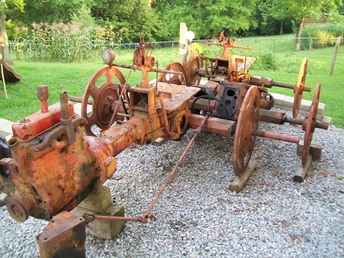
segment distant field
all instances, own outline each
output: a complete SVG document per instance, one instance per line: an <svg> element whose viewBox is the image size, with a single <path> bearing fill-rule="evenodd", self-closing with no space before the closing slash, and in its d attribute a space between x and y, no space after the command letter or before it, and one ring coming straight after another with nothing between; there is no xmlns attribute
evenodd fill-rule
<svg viewBox="0 0 344 258"><path fill-rule="evenodd" d="M327 115L333 118L334 124L339 127L344 127L344 46L339 51L335 76L329 76L329 67L333 50L332 48L328 48L308 51L295 51L294 46L293 37L289 35L285 36L267 37L258 37L246 38L238 40L237 44L244 46L251 47L253 50L237 51L245 54L258 57L257 65L252 70L253 74L268 76L274 79L295 84L300 63L305 56L309 58L310 64L307 85L314 87L318 81L323 85L321 99L327 106ZM100 58L91 63L74 64L31 62L15 61L15 70L22 75L22 82L16 85L8 85L9 100L4 99L2 90L0 90L0 117L6 118L12 120L18 120L38 109L38 102L36 96L36 87L41 84L45 84L49 86L50 92L50 103L55 103L58 99L58 94L61 89L65 89L72 95L81 95L88 80L95 71L102 66ZM159 66L163 67L170 62L178 60L178 48L157 49L152 52L159 61ZM132 50L117 50L118 58L117 63L131 63L132 57ZM123 70L125 74L129 79L129 82L133 84L138 82L141 74ZM221 49L216 47L203 45L202 48L210 55L217 55ZM260 58L266 58L266 56L271 57L273 61L273 68L268 68L261 62ZM293 92L278 89L272 91L291 94ZM311 98L311 94L306 94L305 98Z"/></svg>

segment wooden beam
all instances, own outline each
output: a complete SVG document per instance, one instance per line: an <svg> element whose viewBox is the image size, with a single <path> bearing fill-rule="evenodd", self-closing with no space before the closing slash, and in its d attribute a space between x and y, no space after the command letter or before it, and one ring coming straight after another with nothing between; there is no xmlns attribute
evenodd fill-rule
<svg viewBox="0 0 344 258"><path fill-rule="evenodd" d="M281 94L275 93L271 93L274 99L274 107L279 108L290 111L292 110L294 100L293 97ZM312 102L308 100L302 100L301 106L300 109L301 113L305 114L305 113L309 112ZM320 103L319 106L318 110L317 119L322 120L325 118L325 112L326 106L324 103Z"/></svg>
<svg viewBox="0 0 344 258"><path fill-rule="evenodd" d="M331 77L334 74L336 63L337 58L338 50L342 42L343 37L338 37L336 41L336 43L334 49L331 65L330 72Z"/></svg>

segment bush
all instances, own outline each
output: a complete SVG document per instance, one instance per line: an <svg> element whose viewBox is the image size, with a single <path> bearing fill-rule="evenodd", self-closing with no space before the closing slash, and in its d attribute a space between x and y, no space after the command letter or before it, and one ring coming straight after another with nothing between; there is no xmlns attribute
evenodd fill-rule
<svg viewBox="0 0 344 258"><path fill-rule="evenodd" d="M22 37L27 34L27 27L20 23L12 20L7 20L6 23L6 30L8 37L9 40L14 40L18 38Z"/></svg>
<svg viewBox="0 0 344 258"><path fill-rule="evenodd" d="M301 36L301 43L300 41L301 50L305 50L315 48L321 48L334 46L337 37L342 36L344 36L344 24L323 24L316 26L312 26L305 28Z"/></svg>
<svg viewBox="0 0 344 258"><path fill-rule="evenodd" d="M93 26L86 26L78 22L72 22L67 24L61 23L48 24L44 23L36 24L32 24L32 29L28 32L22 38L18 39L12 44L11 49L16 54L16 58L19 59L27 58L31 60L58 61L63 62L79 62L90 59L92 57L99 54L99 50L104 46L113 44L113 40L116 39L116 35L110 26L105 27Z"/></svg>
<svg viewBox="0 0 344 258"><path fill-rule="evenodd" d="M254 65L254 69L263 70L275 70L277 67L275 58L273 54L271 53L265 53L267 54L263 54L257 57L257 59Z"/></svg>
<svg viewBox="0 0 344 258"><path fill-rule="evenodd" d="M74 62L81 61L88 58L92 48L89 44L91 40L91 32L83 28L77 23L64 24L62 23L58 23L54 24L34 24L32 29L27 38L30 43L31 51L34 59L58 60L68 62Z"/></svg>

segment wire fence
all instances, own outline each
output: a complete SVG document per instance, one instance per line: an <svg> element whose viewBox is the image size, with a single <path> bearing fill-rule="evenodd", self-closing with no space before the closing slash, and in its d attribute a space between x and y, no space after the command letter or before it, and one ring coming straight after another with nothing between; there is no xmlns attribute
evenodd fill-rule
<svg viewBox="0 0 344 258"><path fill-rule="evenodd" d="M108 48L119 50L124 50L135 49L138 45L138 43L117 43L101 40L90 41L86 39L84 40L79 40L62 39L54 41L22 40L9 41L9 49L12 59L32 61L48 61L71 62L78 62L90 60L99 55L104 50ZM173 48L178 47L179 43L176 41L161 41L159 42L149 42L146 44L154 49L169 48Z"/></svg>
<svg viewBox="0 0 344 258"><path fill-rule="evenodd" d="M90 40L84 39L72 40L67 38L48 42L41 40L19 40L9 42L9 49L11 57L16 60L34 61L73 62L86 62L98 60L101 54L105 49L110 48L114 49L119 55L125 57L120 61L130 62L132 58L132 50L137 47L138 43L122 43L120 44L109 41L101 40ZM336 39L334 38L324 40L319 38L300 38L300 48L307 51L296 51L296 40L294 35L284 35L286 36L266 37L249 37L236 39L235 44L239 48L233 49L233 53L253 56L257 58L256 66L259 69L274 69L282 65L287 71L296 72L295 69L303 56L311 56L314 61L326 58L330 61L332 51L318 51L315 55L312 50L320 48L329 48L334 46ZM145 43L153 49L153 53L162 65L179 59L179 51L178 53L179 42L174 40L169 41L149 42ZM215 41L211 40L195 40L194 42L205 55L214 56L221 54L221 47L217 46Z"/></svg>

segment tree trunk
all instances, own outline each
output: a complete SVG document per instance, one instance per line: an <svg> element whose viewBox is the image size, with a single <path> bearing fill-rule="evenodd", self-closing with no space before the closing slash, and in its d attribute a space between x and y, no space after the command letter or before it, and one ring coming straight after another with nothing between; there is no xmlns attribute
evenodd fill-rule
<svg viewBox="0 0 344 258"><path fill-rule="evenodd" d="M9 60L9 52L8 39L6 29L6 17L3 13L0 17L0 51L3 56L2 59L3 61L8 62Z"/></svg>
<svg viewBox="0 0 344 258"><path fill-rule="evenodd" d="M301 49L301 38L304 27L304 19L303 17L299 27L296 38L296 49L299 50Z"/></svg>
<svg viewBox="0 0 344 258"><path fill-rule="evenodd" d="M285 22L281 21L280 26L280 34L281 36L284 32L284 23Z"/></svg>

